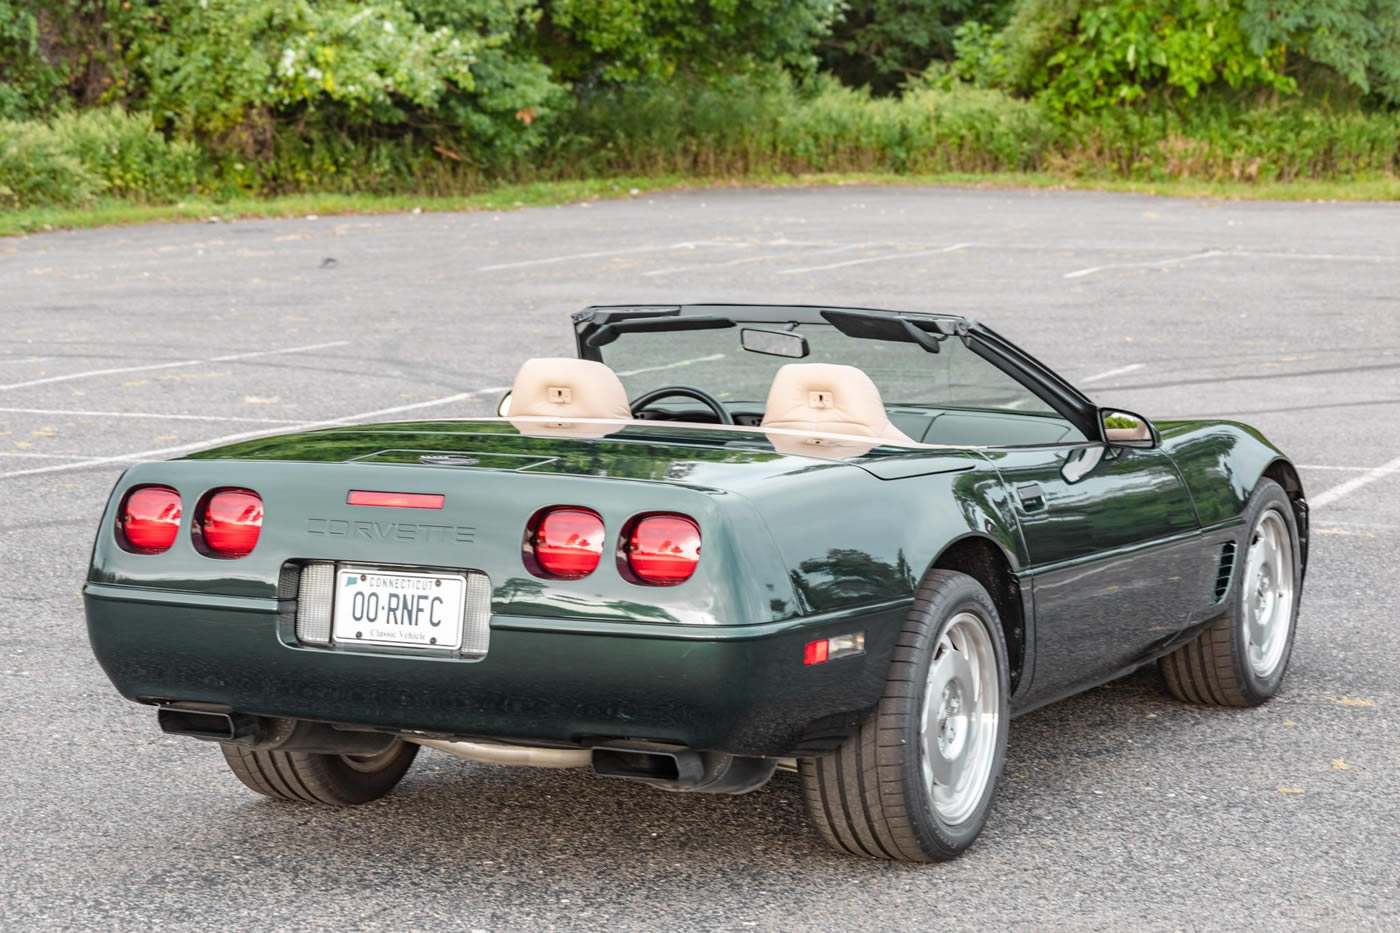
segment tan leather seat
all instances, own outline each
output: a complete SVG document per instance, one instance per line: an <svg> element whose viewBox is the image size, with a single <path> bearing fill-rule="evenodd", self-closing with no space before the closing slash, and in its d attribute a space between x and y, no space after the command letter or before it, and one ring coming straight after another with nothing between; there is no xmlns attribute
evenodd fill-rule
<svg viewBox="0 0 1400 933"><path fill-rule="evenodd" d="M771 385L761 426L766 429L773 429L875 438L893 443L910 445L917 444L891 423L877 387L863 371L853 366L830 364L786 364L778 370ZM813 437L806 442L817 446L840 443Z"/></svg>
<svg viewBox="0 0 1400 933"><path fill-rule="evenodd" d="M633 419L624 386L610 368L599 362L569 358L537 358L528 360L520 367L511 390L508 416L514 426L524 433L567 434L577 436L600 436L619 429L620 425L579 424L577 419L606 419L625 422Z"/></svg>

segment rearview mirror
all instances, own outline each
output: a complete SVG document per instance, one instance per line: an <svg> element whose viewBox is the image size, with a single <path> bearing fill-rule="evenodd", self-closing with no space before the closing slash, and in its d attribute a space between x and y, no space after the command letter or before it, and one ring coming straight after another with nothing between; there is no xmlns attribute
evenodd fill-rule
<svg viewBox="0 0 1400 933"><path fill-rule="evenodd" d="M1156 430L1146 418L1134 413L1113 409L1100 409L1100 417L1104 441L1111 446L1144 449L1155 448L1159 442Z"/></svg>
<svg viewBox="0 0 1400 933"><path fill-rule="evenodd" d="M810 348L805 337L794 333L750 328L742 328L740 333L741 345L745 350L762 354L795 359L805 358L810 352Z"/></svg>

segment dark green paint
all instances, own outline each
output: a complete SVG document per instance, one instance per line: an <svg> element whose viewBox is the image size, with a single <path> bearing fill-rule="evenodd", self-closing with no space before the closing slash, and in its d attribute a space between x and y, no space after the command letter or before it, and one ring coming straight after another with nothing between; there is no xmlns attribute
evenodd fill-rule
<svg viewBox="0 0 1400 933"><path fill-rule="evenodd" d="M525 436L506 421L486 420L376 425L266 438L129 470L117 484L98 533L86 596L93 649L116 685L129 698L219 702L246 712L521 740L581 742L600 737L648 738L754 754L789 754L817 733L840 734L877 700L900 622L920 579L949 545L972 536L990 539L1022 582L1035 675L1022 676L1015 704L1021 710L1130 666L1195 624L1206 607L1160 584L1163 570L1200 575L1211 569L1199 525L1235 520L1260 472L1280 454L1247 429L1224 423L1165 423L1161 451L1105 451L1099 443L999 450L877 448L844 461L778 454L761 432L634 424L604 439ZM492 644L485 660L462 660L300 647L276 590L282 564L297 558L480 570L494 582ZM528 574L520 555L526 522L541 507L574 504L593 508L614 537L632 515L657 509L692 515L705 538L696 575L676 588L644 587L625 581L609 558L583 581L545 581ZM206 491L228 484L254 489L264 498L267 519L256 551L236 562L203 557L188 540L189 509ZM113 533L114 510L127 489L146 482L174 486L186 502L185 529L170 553L146 557L121 551ZM867 632L867 655L810 669L799 663L806 639L858 629ZM444 494L442 511L351 507L344 500L350 488ZM1054 514L1038 522L1013 491L1027 480L1054 487ZM1086 569L1112 598L1091 599L1063 579ZM1062 471L1084 468L1085 450L1099 457L1071 483ZM1126 634L1113 625L1126 616L1144 624Z"/></svg>

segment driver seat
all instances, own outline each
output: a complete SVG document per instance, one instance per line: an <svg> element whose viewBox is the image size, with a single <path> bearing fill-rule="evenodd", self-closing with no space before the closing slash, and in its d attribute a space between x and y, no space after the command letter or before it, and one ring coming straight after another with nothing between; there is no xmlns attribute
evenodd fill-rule
<svg viewBox="0 0 1400 933"><path fill-rule="evenodd" d="M766 428L868 437L903 445L917 444L891 423L878 389L866 373L854 366L831 364L786 364L778 370L771 384L761 427ZM835 444L831 439L809 438L804 443L818 446Z"/></svg>
<svg viewBox="0 0 1400 933"><path fill-rule="evenodd" d="M623 385L614 372L603 363L573 358L535 358L524 361L517 374L511 390L509 417L545 417L556 420L559 425L579 419L606 419L620 421L632 421L631 408Z"/></svg>

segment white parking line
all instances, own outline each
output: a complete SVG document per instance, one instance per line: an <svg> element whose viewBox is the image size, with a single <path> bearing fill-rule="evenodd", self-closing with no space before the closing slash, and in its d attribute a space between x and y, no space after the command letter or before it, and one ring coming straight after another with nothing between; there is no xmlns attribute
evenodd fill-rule
<svg viewBox="0 0 1400 933"><path fill-rule="evenodd" d="M1142 363L1136 363L1113 369L1103 372L1078 380L1081 385L1124 374L1144 368L1146 364Z"/></svg>
<svg viewBox="0 0 1400 933"><path fill-rule="evenodd" d="M642 277L653 277L688 272L705 272L721 268L749 264L783 257L777 255L763 255L759 256L748 256L737 259L716 263L707 263L698 265L676 266L643 272Z"/></svg>
<svg viewBox="0 0 1400 933"><path fill-rule="evenodd" d="M1102 271L1117 269L1140 268L1149 268L1179 264L1212 257L1226 255L1225 251L1215 250L1208 250L1185 256L1142 262L1115 263L1081 269L1064 274L1063 278L1070 279L1086 276Z"/></svg>
<svg viewBox="0 0 1400 933"><path fill-rule="evenodd" d="M647 367L626 371L617 372L616 376L629 376L678 368L701 362L715 361L725 357L724 353L718 353L696 358L683 360L657 366Z"/></svg>
<svg viewBox="0 0 1400 933"><path fill-rule="evenodd" d="M0 451L0 457L8 457L26 459L56 459L60 460L83 461L109 460L110 458L83 455L56 453L43 453L23 451Z"/></svg>
<svg viewBox="0 0 1400 933"><path fill-rule="evenodd" d="M32 357L30 358L0 360L0 365L7 365L46 362L55 359L48 357Z"/></svg>
<svg viewBox="0 0 1400 933"><path fill-rule="evenodd" d="M282 349L233 354L201 359L186 360L164 363L86 371L36 379L22 382L0 385L0 390L9 390L99 376L185 367L213 363L240 360L275 355L290 354L347 345L349 341L330 342Z"/></svg>
<svg viewBox="0 0 1400 933"><path fill-rule="evenodd" d="M187 420L217 422L232 422L270 424L292 424L297 423L295 419L278 419L175 413L163 413L79 410L0 407L0 413L47 415L63 415L79 417L100 417L166 420Z"/></svg>
<svg viewBox="0 0 1400 933"><path fill-rule="evenodd" d="M836 269L871 263L881 262L899 259L910 259L925 256L946 253L979 245L975 243L958 243L946 247L921 251L896 253L873 257L869 257L822 265L782 270L777 271L776 275L791 275Z"/></svg>
<svg viewBox="0 0 1400 933"><path fill-rule="evenodd" d="M682 250L691 250L701 247L735 247L747 244L737 242L690 241L666 245L632 247L610 250L568 254L545 258L493 264L479 267L478 271L484 272L563 263L588 259L606 258L652 252L660 252Z"/></svg>
<svg viewBox="0 0 1400 933"><path fill-rule="evenodd" d="M108 457L101 457L78 463L68 463L0 473L0 479L60 472L105 464L140 462L176 454L264 436L269 433L264 430L242 432L155 449ZM489 394L506 391L503 387L490 387L469 392L464 392L441 398L348 415L339 418L301 423L287 429L284 433L294 433L358 422L363 422L380 417L423 408L447 404Z"/></svg>
<svg viewBox="0 0 1400 933"><path fill-rule="evenodd" d="M1313 253L1298 253L1240 250L1219 250L1211 249L1185 256L1168 258L1159 260L1108 264L1086 268L1064 274L1064 278L1069 279L1081 277L1108 270L1136 268L1150 268L1178 264L1206 258L1219 257L1262 258L1334 262L1384 262L1391 263L1400 261L1396 256L1386 255Z"/></svg>
<svg viewBox="0 0 1400 933"><path fill-rule="evenodd" d="M1375 468L1329 465L1295 464L1298 469L1306 470L1337 471L1367 473L1376 470L1380 470L1384 472L1391 472L1400 473L1400 470L1387 471L1384 466Z"/></svg>
<svg viewBox="0 0 1400 933"><path fill-rule="evenodd" d="M1365 486L1400 470L1400 458L1397 458L1326 490L1309 500L1310 507L1315 510L1331 504Z"/></svg>

